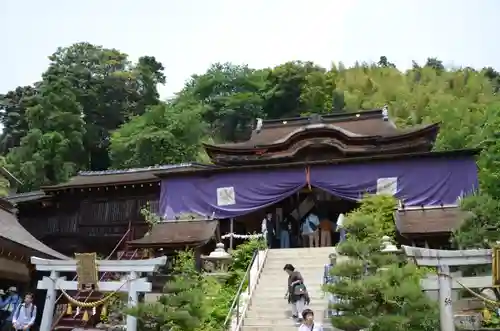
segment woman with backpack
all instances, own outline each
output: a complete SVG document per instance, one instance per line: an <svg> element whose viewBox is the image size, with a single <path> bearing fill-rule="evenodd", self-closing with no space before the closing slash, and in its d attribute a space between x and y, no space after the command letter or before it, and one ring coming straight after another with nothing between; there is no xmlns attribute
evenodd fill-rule
<svg viewBox="0 0 500 331"><path fill-rule="evenodd" d="M311 302L306 288L304 282L304 280L300 272L296 271L293 265L289 264L284 265L284 270L288 275L288 293L287 291L288 301L292 307L292 317L300 322L302 319L302 313L307 305Z"/></svg>

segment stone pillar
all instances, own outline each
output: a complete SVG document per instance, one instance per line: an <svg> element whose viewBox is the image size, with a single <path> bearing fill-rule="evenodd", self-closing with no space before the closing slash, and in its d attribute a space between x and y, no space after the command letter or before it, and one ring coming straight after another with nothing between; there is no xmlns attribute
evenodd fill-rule
<svg viewBox="0 0 500 331"><path fill-rule="evenodd" d="M455 331L454 318L453 314L452 299L452 281L449 266L447 265L439 265L438 268L439 297L440 317L441 331Z"/></svg>
<svg viewBox="0 0 500 331"><path fill-rule="evenodd" d="M45 281L47 285L47 290L44 308L43 314L40 326L40 331L50 331L52 326L55 307L56 299L56 294L55 283L59 276L59 272L55 271L51 271L50 277L44 277Z"/></svg>
<svg viewBox="0 0 500 331"><path fill-rule="evenodd" d="M135 307L138 303L138 292L135 285L136 282L134 280L138 278L138 276L137 272L133 271L131 271L129 275L129 279L130 283L129 283L128 306L131 307ZM126 321L127 331L137 331L137 321L136 317L129 315L127 315ZM43 331L45 330L41 330L39 331Z"/></svg>

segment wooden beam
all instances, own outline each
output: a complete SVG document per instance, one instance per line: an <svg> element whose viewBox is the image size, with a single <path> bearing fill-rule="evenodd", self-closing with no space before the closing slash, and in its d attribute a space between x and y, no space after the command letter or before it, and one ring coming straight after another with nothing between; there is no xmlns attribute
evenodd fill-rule
<svg viewBox="0 0 500 331"><path fill-rule="evenodd" d="M130 281L125 280L123 281L115 281L99 282L97 291L108 292L112 292L116 291L123 292L129 292L132 282L134 282L135 290L141 292L150 292L152 289L152 283L147 281L147 278L141 278ZM64 276L56 280L55 285L55 289L58 290L63 289L67 291L75 291L79 290L77 281L67 281ZM48 277L44 277L43 280L38 281L37 288L46 290L52 287L51 283L55 282Z"/></svg>
<svg viewBox="0 0 500 331"><path fill-rule="evenodd" d="M403 245L402 248L407 256L414 259L417 264L423 266L437 266L441 265L456 266L468 265L491 264L492 262L492 250L488 249L460 250L443 250L431 249L407 246Z"/></svg>
<svg viewBox="0 0 500 331"><path fill-rule="evenodd" d="M133 271L140 272L153 272L157 271L158 267L166 264L167 260L166 255L158 258L143 260L97 260L97 267L99 272L129 272ZM41 271L76 272L76 260L53 260L31 257L31 263L36 265L36 270Z"/></svg>
<svg viewBox="0 0 500 331"><path fill-rule="evenodd" d="M478 276L474 277L452 277L452 290L459 290L465 288L457 283L459 282L469 288L483 288L492 286L492 276ZM429 277L422 279L421 282L422 289L426 291L438 291L439 289L438 276L429 276Z"/></svg>

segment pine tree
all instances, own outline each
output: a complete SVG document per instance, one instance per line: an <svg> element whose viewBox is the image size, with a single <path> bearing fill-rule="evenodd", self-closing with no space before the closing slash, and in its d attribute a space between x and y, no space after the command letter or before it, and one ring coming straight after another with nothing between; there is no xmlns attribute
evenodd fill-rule
<svg viewBox="0 0 500 331"><path fill-rule="evenodd" d="M391 197L377 196L365 197L360 208L347 216L344 226L347 231L347 239L337 247L339 257L337 265L332 269L332 275L338 277L338 282L327 286L326 290L339 298L341 302L332 306L343 313L338 316L332 316L332 324L337 328L347 331L356 331L360 330L373 331L433 331L438 329L438 310L435 302L431 301L420 287L421 274L425 273L413 264L404 262L401 257L394 254L381 253L381 238L385 235L394 233L394 221L392 217L394 206L394 201ZM392 223L392 232L390 228Z"/></svg>
<svg viewBox="0 0 500 331"><path fill-rule="evenodd" d="M193 252L179 252L173 269L172 278L165 284L162 294L157 302L140 304L126 312L138 318L138 330L143 331L194 331L199 329L208 316L209 312L209 308L206 302L207 298L204 289L204 281L202 276L195 268Z"/></svg>

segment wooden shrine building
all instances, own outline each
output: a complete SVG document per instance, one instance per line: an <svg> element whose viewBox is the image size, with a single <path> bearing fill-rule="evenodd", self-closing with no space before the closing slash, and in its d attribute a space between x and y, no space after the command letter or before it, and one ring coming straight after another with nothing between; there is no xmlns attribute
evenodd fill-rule
<svg viewBox="0 0 500 331"><path fill-rule="evenodd" d="M431 152L439 130L439 124L433 124L404 129L397 128L388 116L386 109L263 121L259 119L247 142L204 146L213 163L209 165L193 164L170 165L145 168L80 173L68 182L8 198L17 207L19 222L37 238L65 254L77 252L94 251L104 255L110 252L130 226L133 230L128 242L129 247L168 249L204 246L215 235L216 229L211 219L235 219L234 228L221 221L220 233L245 233L260 231L260 222L265 211L272 208L280 218L293 213L299 206L311 204L311 192L317 193L313 204L325 206L325 210L335 207L331 214L347 212L356 206L356 202L364 193L385 193L394 195L408 207L454 205L458 197L469 193L477 187L477 171L474 158L477 151ZM148 227L141 213L144 207L168 220L153 228L147 237ZM194 213L201 218L186 222L178 220ZM432 226L423 232L432 243Z"/></svg>
<svg viewBox="0 0 500 331"><path fill-rule="evenodd" d="M175 214L190 212L221 219L230 218L236 221L231 232L246 232L259 231L260 223L265 211L275 210L276 222L287 215L299 220L313 208L322 216L334 221L340 213L346 213L353 209L364 193L393 194L407 209L394 211L403 241L441 246L448 243L449 232L459 225L462 217L456 202L459 198L474 191L477 187L477 169L475 163L476 150L466 150L447 152L431 152L440 127L437 123L403 129L398 129L388 116L388 110L384 108L379 110L321 115L264 121L259 120L249 139L245 142L204 146L216 168L202 169L183 169L175 174L165 172L157 175L162 178L161 191L160 214L168 219L175 218ZM419 227L409 226L418 219Z"/></svg>

